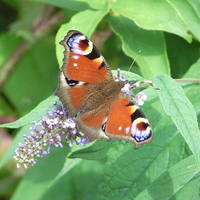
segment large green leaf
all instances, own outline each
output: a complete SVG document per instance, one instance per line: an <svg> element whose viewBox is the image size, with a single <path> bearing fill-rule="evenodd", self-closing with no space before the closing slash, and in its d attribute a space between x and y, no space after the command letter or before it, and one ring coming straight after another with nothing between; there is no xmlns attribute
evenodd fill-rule
<svg viewBox="0 0 200 200"><path fill-rule="evenodd" d="M87 145L87 146L76 151L73 151L69 156L69 158L80 158L90 160L94 160L106 158L109 155L113 153L113 151L120 151L123 147L124 149L124 142L117 143L119 142L115 141L108 141L110 142L103 140L98 140L92 143Z"/></svg>
<svg viewBox="0 0 200 200"><path fill-rule="evenodd" d="M179 14L180 18L182 18L188 29L194 36L199 42L200 40L200 28L199 30L200 22L200 9L199 11L200 5L200 1L196 0L181 1L177 0L172 0L168 2L176 9L177 14Z"/></svg>
<svg viewBox="0 0 200 200"><path fill-rule="evenodd" d="M178 1L180 2L179 9L183 9L181 14L176 6L176 5L169 1L165 1L149 0L150 1L142 0L136 0L134 1L130 0L126 0L126 4L123 0L119 0L117 1L113 1L111 6L114 11L134 21L139 27L150 30L161 30L172 33L176 34L184 38L188 41L191 41L191 35L188 34L188 28L185 21L183 17L184 14L187 18L191 17L186 14L185 9L183 5L185 1ZM192 10L190 5L189 10L190 11ZM197 5L196 7L198 7L198 2ZM185 6L188 8L189 4L188 6Z"/></svg>
<svg viewBox="0 0 200 200"><path fill-rule="evenodd" d="M46 199L68 199L87 200L96 199L97 189L99 181L100 183L102 173L103 163L102 163L98 161L88 161L82 160L78 163L67 173L55 183L53 185L49 185L49 187L45 189L44 188L45 192L40 198L41 200Z"/></svg>
<svg viewBox="0 0 200 200"><path fill-rule="evenodd" d="M158 199L156 200L173 199L198 199L199 197L198 191L199 189L199 185L194 185L195 182L199 182L199 174L200 176L199 170L197 165L195 165L195 160L194 156L191 156L181 161L175 165L165 172L159 177L148 187L138 195L137 195L135 199L138 200L153 200ZM193 181L192 188L188 187L191 180L192 181ZM196 180L192 180L196 175ZM184 192L185 188L188 192L189 193ZM178 196L179 198L176 197Z"/></svg>
<svg viewBox="0 0 200 200"><path fill-rule="evenodd" d="M186 96L183 90L179 84L171 78L165 75L159 75L161 76L153 77L153 86L161 89L157 91L157 92L163 107L167 115L171 117L178 130L182 135L190 148L198 164L200 164L200 134L198 126L196 114L192 105Z"/></svg>
<svg viewBox="0 0 200 200"><path fill-rule="evenodd" d="M89 161L79 160L78 162L75 160L65 159L70 149L65 146L64 148L51 148L51 154L46 156L42 159L39 159L37 163L34 167L29 168L27 172L22 179L11 200L17 200L21 199L28 200L32 200L39 199L37 200L50 199L76 199L80 200L87 199L94 199L97 192L97 187L99 180L100 182L102 167L102 163L95 161ZM57 178L59 173L64 166L66 169L65 174Z"/></svg>
<svg viewBox="0 0 200 200"><path fill-rule="evenodd" d="M102 181L99 186L99 199L134 199L138 194L144 190L163 173L169 168L183 159L184 155L184 149L185 145L184 141L178 133L176 136L176 129L166 116L159 122L157 130L154 129L154 138L151 144L146 145L141 147L136 150L134 149L132 144L124 144L123 148L118 149L113 145L112 149L109 149L110 153L108 156L107 161L104 168L104 172L103 176ZM164 123L168 123L168 129L162 125ZM120 143L119 141L116 143Z"/></svg>
<svg viewBox="0 0 200 200"><path fill-rule="evenodd" d="M120 16L111 15L111 16L107 18L112 27L114 31L120 38L122 42L122 47L125 53L129 56L133 58L136 56L138 51L141 50L141 54L139 56L136 61L137 62L144 77L147 78L160 74L170 74L169 64L166 53L166 49L164 39L162 33L153 31L147 31L143 29L137 27L133 21L127 18Z"/></svg>

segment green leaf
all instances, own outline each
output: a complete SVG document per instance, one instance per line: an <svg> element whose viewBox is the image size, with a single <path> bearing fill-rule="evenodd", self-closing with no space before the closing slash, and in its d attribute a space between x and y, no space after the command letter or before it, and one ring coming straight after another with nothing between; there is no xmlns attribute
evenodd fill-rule
<svg viewBox="0 0 200 200"><path fill-rule="evenodd" d="M199 173L197 173L191 180L186 183L185 184L183 188L178 191L175 195L176 199L190 199L192 200L192 199L196 200L194 199L199 199L200 194L199 193Z"/></svg>
<svg viewBox="0 0 200 200"><path fill-rule="evenodd" d="M61 66L62 65L63 53L63 48L59 43L66 35L69 30L77 30L82 32L88 37L90 37L93 32L98 24L107 13L108 11L108 7L105 5L103 9L98 11L87 10L80 12L72 17L71 21L69 23L65 24L62 25L57 34L56 39L56 51L58 62L60 65ZM87 26L85 25L86 23L87 25ZM90 23L87 22L89 21Z"/></svg>
<svg viewBox="0 0 200 200"><path fill-rule="evenodd" d="M0 53L1 57L0 58L0 68L1 68L6 60L14 50L20 43L21 39L19 39L16 35L12 34L5 33L1 33L0 36L0 44L1 42L0 49Z"/></svg>
<svg viewBox="0 0 200 200"><path fill-rule="evenodd" d="M20 141L21 142L23 143L24 141L23 136L24 134L28 134L30 133L29 128L29 126L24 126L23 128L19 130L16 136L13 140L11 145L7 151L3 156L0 161L0 169L11 159L12 159L15 153L15 148L17 148Z"/></svg>
<svg viewBox="0 0 200 200"><path fill-rule="evenodd" d="M51 148L51 154L47 155L44 159L39 159L36 165L28 169L27 173L23 177L14 194L12 197L13 200L24 199L34 200L36 199L40 200L47 199L76 199L80 200L85 199L95 199L97 188L98 182L100 181L103 164L98 161L90 161L66 159L66 157L69 151L69 147L65 146L64 148ZM63 172L64 168L66 168L64 174ZM62 173L62 176L58 176ZM77 190L79 191L77 194Z"/></svg>
<svg viewBox="0 0 200 200"><path fill-rule="evenodd" d="M93 142L87 145L87 146L76 151L73 151L69 156L69 158L80 158L90 160L96 160L105 158L110 155L116 152L117 151L119 151L125 147L126 142L122 141L121 142L115 141L114 141L97 140ZM133 148L133 144L131 144L132 146Z"/></svg>
<svg viewBox="0 0 200 200"><path fill-rule="evenodd" d="M46 155L45 158L41 159L41 158L38 160L36 165L30 168L29 169L20 183L14 194L12 198L13 200L24 199L40 199L40 198L47 189L49 185L54 179L57 175L64 164L65 160L66 157L70 149L65 147L65 149L61 148L57 148L53 147L52 149L51 147L51 153L50 155Z"/></svg>
<svg viewBox="0 0 200 200"><path fill-rule="evenodd" d="M59 7L73 10L78 11L84 10L89 8L89 6L87 4L80 2L72 0L58 0L60 1L54 0L33 0L31 1L36 1L49 4Z"/></svg>
<svg viewBox="0 0 200 200"><path fill-rule="evenodd" d="M200 101L199 103L200 95L200 84L198 83L182 83L183 86L186 92L187 97L189 98L193 105L195 111L199 116L200 112ZM200 58L197 62L193 64L190 68L185 74L185 75L182 77L186 79L190 78L192 79L194 78L199 79L200 75L199 67L200 63ZM198 115L198 121L200 125L199 119L199 117Z"/></svg>
<svg viewBox="0 0 200 200"><path fill-rule="evenodd" d="M3 92L9 101L18 111L22 115L24 115L49 96L54 92L57 85L57 75L59 71L57 65L58 67L56 60L53 39L48 37L33 46L30 51L28 51L15 67L14 71L10 75L6 81L3 88ZM6 43L11 43L8 39Z"/></svg>
<svg viewBox="0 0 200 200"><path fill-rule="evenodd" d="M107 156L107 152L108 150L107 146L109 146L108 142L103 140L101 141L96 141L89 144L85 147L81 149L74 151L69 155L69 158L80 158L90 160L102 159L106 157Z"/></svg>
<svg viewBox="0 0 200 200"><path fill-rule="evenodd" d="M14 122L0 125L0 127L9 128L18 128L24 126L40 119L41 115L46 115L46 110L49 109L53 108L53 101L57 100L58 102L58 98L54 96L50 96L50 97L43 101L34 109L29 113L18 120Z"/></svg>
<svg viewBox="0 0 200 200"><path fill-rule="evenodd" d="M162 1L152 0L148 1L142 0L136 0L134 1L130 0L126 0L126 3L124 3L124 0L119 0L117 1L113 1L111 6L114 11L134 21L137 25L138 26L144 29L151 30L161 30L179 35L185 39L189 42L191 42L192 38L188 33L188 28L184 19L183 15L184 15L189 18L190 17L185 14L185 10L182 6L182 5L184 1L181 1L179 8L179 9L183 9L181 14L178 9L172 2L168 1Z"/></svg>
<svg viewBox="0 0 200 200"><path fill-rule="evenodd" d="M141 54L138 57L136 61L137 62L144 77L147 78L160 74L170 74L169 64L166 53L166 49L164 39L162 33L158 32L148 31L142 29L136 26L133 21L127 18L120 16L111 15L107 19L111 25L114 31L120 38L122 42L122 47L126 55L127 55L133 58L137 55L138 51L141 50Z"/></svg>
<svg viewBox="0 0 200 200"><path fill-rule="evenodd" d="M50 187L46 188L45 193L41 196L40 200L47 199L52 199L52 195L54 199L70 199L85 200L96 199L97 188L98 184L101 179L101 178L103 163L102 163L98 161L88 161L82 160L61 178L54 185L50 185ZM68 162L74 161L70 159L69 158Z"/></svg>
<svg viewBox="0 0 200 200"><path fill-rule="evenodd" d="M200 164L200 134L198 126L196 114L192 105L186 96L183 90L179 84L175 81L169 77L165 75L159 75L161 76L153 77L153 86L156 88L161 88L157 92L163 107L167 115L171 117L178 130L182 135L190 148L198 164Z"/></svg>
<svg viewBox="0 0 200 200"><path fill-rule="evenodd" d="M76 0L80 2L85 2L86 3L93 9L100 9L98 10L103 9L103 8L107 3L108 5L108 1L106 0L96 0L90 1L92 0Z"/></svg>
<svg viewBox="0 0 200 200"><path fill-rule="evenodd" d="M195 165L195 160L194 156L191 156L187 158L178 163L172 167L164 173L158 178L148 187L138 195L137 195L135 199L138 200L152 200L159 199L157 200L170 199L191 199L187 197L192 195L191 194L187 194L184 192L184 188L188 186L186 185L191 181L193 177L198 174L197 178L199 182L199 174L200 176L199 170L197 165ZM194 193L195 189L196 191L196 196L192 196L192 199L197 199L199 198L199 195L197 191L199 190L199 185L193 185L194 188L190 188L190 192ZM180 195L185 198L176 198L177 194L179 197ZM187 195L185 196L181 195L182 191L183 192Z"/></svg>
<svg viewBox="0 0 200 200"><path fill-rule="evenodd" d="M181 17L183 21L186 25L188 29L188 31L192 33L200 42L200 28L199 30L200 22L200 11L199 9L200 5L200 1L182 1L174 0L176 1L171 1L170 3L176 10L177 14ZM187 12L184 11L188 10L187 11Z"/></svg>
<svg viewBox="0 0 200 200"><path fill-rule="evenodd" d="M185 74L183 77L184 78L195 78L199 79L200 75L200 70L199 69L200 63L200 59L198 59L197 62L194 63Z"/></svg>
<svg viewBox="0 0 200 200"><path fill-rule="evenodd" d="M50 186L56 183L60 179L68 173L70 173L70 169L71 170L83 160L80 159L68 160L68 158L66 158L65 163L63 167L59 173L52 182Z"/></svg>

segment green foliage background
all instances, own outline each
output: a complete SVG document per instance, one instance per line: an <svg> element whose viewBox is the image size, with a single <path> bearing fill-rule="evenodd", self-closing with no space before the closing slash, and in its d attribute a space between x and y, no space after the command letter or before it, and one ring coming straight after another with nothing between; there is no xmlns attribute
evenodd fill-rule
<svg viewBox="0 0 200 200"><path fill-rule="evenodd" d="M0 82L1 93L0 100L0 118L2 122L9 122L4 119L20 118L19 120L1 127L17 129L1 130L0 193L1 199L25 200L46 199L110 199L138 199L183 199L200 199L200 134L199 130L200 110L200 88L198 83L178 83L171 78L200 78L200 0L133 0L93 0L81 0L77 1L69 0L13 1L5 0L0 2L2 11L0 15ZM39 120L41 115L45 115L45 109L52 109L52 102L58 99L52 95L57 86L57 78L63 57L63 48L59 43L71 28L79 30L89 37L93 35L92 40L99 48L110 65L112 69L120 68L127 71L138 51L143 50L132 69L133 73L128 72L128 79L135 77L135 73L152 81L154 87L161 90L145 89L148 99L142 109L148 118L153 128L154 134L152 143L135 150L133 144L122 141L95 141L85 147L77 146L70 148L66 145L62 148L51 148L51 153L42 159L38 159L37 164L27 170L16 170L13 160L9 161L14 156L14 149L23 138L23 134L29 134L29 127L34 120Z"/></svg>

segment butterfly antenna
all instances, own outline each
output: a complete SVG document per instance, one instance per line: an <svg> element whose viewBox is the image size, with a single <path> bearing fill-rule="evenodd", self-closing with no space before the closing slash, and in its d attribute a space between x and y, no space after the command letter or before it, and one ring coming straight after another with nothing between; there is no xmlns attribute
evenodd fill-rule
<svg viewBox="0 0 200 200"><path fill-rule="evenodd" d="M130 66L128 71L130 71L135 62L137 58L141 52L141 50L139 50L131 65L132 66Z"/></svg>

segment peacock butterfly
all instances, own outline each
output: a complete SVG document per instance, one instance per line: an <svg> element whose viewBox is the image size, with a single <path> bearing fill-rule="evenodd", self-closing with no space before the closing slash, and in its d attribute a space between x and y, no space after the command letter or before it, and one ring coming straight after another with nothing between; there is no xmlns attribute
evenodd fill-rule
<svg viewBox="0 0 200 200"><path fill-rule="evenodd" d="M148 120L135 102L126 94L121 90L127 82L123 81L115 81L110 68L105 60L96 47L85 35L78 31L71 30L60 43L65 47L63 63L61 71L59 75L59 84L57 89L54 94L59 97L65 108L69 111L71 115L76 117L75 121L80 131L84 133L88 137L90 141L97 139L111 140L116 139L134 143L135 148L143 144L151 142L152 138L152 130Z"/></svg>

